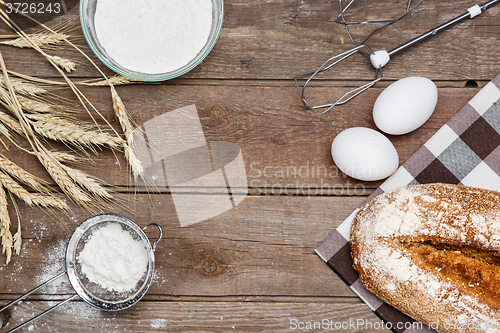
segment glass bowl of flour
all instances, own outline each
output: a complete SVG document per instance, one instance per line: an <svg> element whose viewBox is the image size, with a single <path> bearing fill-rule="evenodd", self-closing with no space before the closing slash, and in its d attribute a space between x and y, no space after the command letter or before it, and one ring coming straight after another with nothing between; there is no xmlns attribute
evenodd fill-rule
<svg viewBox="0 0 500 333"><path fill-rule="evenodd" d="M217 41L223 23L223 0L81 0L80 5L80 17L83 33L87 42L94 53L105 65L118 74L134 79L144 81L159 81L171 79L184 74L198 65L209 53Z"/></svg>

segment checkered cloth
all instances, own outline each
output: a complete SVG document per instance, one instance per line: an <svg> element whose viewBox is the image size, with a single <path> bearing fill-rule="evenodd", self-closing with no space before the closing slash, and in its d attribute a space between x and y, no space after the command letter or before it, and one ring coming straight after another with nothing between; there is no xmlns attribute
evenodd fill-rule
<svg viewBox="0 0 500 333"><path fill-rule="evenodd" d="M403 186L437 182L467 185L500 191L500 74L489 83L473 98L446 124L413 155L364 202L360 207L369 200L382 193ZM423 332L437 332L427 327L416 329L415 321L382 301L364 288L357 273L352 267L352 261L350 253L349 239L351 223L359 208L357 208L315 251L351 288L393 331L398 333Z"/></svg>

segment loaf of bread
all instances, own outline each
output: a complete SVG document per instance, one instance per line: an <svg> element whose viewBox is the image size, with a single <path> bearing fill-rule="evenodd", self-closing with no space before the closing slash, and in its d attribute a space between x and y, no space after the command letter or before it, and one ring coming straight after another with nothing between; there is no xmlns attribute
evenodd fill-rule
<svg viewBox="0 0 500 333"><path fill-rule="evenodd" d="M400 188L377 196L362 207L353 220L350 239L354 267L359 273L364 286L381 299L409 316L442 332L500 332L500 192L464 186L441 184L427 184Z"/></svg>

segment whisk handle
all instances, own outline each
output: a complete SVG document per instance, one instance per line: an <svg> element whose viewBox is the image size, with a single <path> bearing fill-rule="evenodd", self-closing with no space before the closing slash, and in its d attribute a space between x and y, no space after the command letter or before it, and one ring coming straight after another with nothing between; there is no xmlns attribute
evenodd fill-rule
<svg viewBox="0 0 500 333"><path fill-rule="evenodd" d="M473 15L472 9L477 8L477 4L476 6L472 7L465 13L427 32L423 34L388 52L389 56L404 50L430 37L435 35L439 32L448 28L466 19L475 17L477 15ZM490 7L499 3L500 3L500 0L492 0L478 6L482 10L486 10Z"/></svg>

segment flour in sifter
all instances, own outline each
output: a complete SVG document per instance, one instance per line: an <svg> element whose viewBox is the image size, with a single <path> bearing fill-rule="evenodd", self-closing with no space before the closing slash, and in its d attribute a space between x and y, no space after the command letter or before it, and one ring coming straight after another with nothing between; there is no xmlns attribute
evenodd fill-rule
<svg viewBox="0 0 500 333"><path fill-rule="evenodd" d="M95 29L98 40L109 56L122 66L130 70L147 74L158 74L173 71L185 65L199 53L208 41L212 24L212 0L98 0L94 20Z"/></svg>
<svg viewBox="0 0 500 333"><path fill-rule="evenodd" d="M117 223L110 223L98 229L90 236L83 249L78 256L78 260L82 267L82 271L90 281L98 284L103 288L112 291L124 292L133 289L144 275L146 271L148 263L148 254L146 249L140 240L134 240L132 236Z"/></svg>

